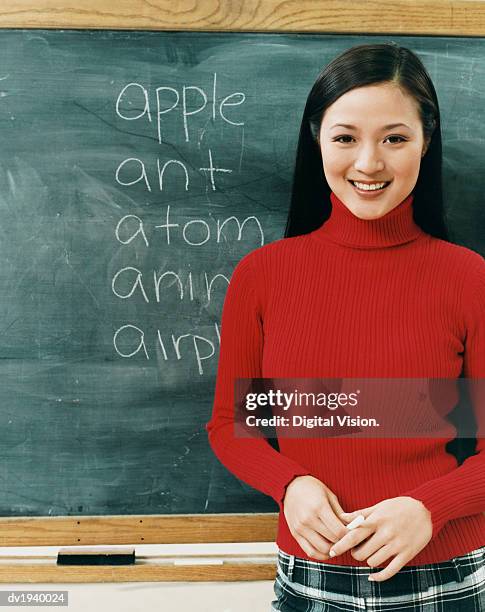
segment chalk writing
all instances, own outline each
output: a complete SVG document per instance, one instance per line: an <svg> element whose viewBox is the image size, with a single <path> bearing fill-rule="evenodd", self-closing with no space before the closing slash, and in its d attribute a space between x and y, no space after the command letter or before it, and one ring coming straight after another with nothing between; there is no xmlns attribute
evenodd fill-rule
<svg viewBox="0 0 485 612"><path fill-rule="evenodd" d="M180 269L180 261L169 262L171 253L180 260L180 244L184 251L184 266L210 243L226 248L231 243L246 243L253 248L255 238L264 244L264 232L260 220L253 214L241 219L233 215L215 219L210 212L208 219L204 213L194 215L193 209L182 218L185 211L181 205L174 214L172 205L168 204L157 221L150 210L149 222L134 211L119 217L113 233L118 244L136 258L133 264L120 266L111 277L111 292L117 299L135 304L141 320L132 321L132 309L128 320L114 331L113 340L114 350L119 357L150 360L155 354L160 361L194 359L200 376L205 372L204 366L214 359L220 339L219 326L214 322L215 337L209 337L193 329L179 335L159 328L146 332L146 322L143 318L143 305L160 304L161 312L169 307L172 325L177 313L174 304L193 304L199 323L201 309L207 309L216 295L223 298L230 280L229 275L216 271L200 270L195 284L193 272ZM199 85L182 85L177 88L166 84L154 88L132 81L122 86L116 99L115 112L118 120L140 127L140 135L152 130L159 146L167 145L163 138L170 128L181 126L184 142L197 146L200 163L191 166L175 146L167 157L157 155L150 159L137 156L135 150L130 156L120 160L114 172L114 180L121 188L131 192L164 193L169 188L193 194L218 191L218 178L224 174L229 177L240 174L242 155L235 173L229 162L219 159L214 147L201 148L202 137L194 139L194 116L206 117L211 129L217 128L218 124L238 128L245 125L235 114L241 110L246 98L243 92L228 93L221 98L216 72L212 75L211 94ZM139 259L151 251L163 257L164 265L157 269L140 264ZM215 261L212 250L207 263ZM186 309L181 324L187 320Z"/></svg>

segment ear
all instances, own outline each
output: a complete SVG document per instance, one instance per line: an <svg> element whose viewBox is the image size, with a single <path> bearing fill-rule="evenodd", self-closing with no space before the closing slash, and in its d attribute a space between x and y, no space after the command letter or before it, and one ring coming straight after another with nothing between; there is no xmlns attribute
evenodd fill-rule
<svg viewBox="0 0 485 612"><path fill-rule="evenodd" d="M429 145L431 139L430 138L426 138L424 143L422 152L421 157L424 157L428 149Z"/></svg>
<svg viewBox="0 0 485 612"><path fill-rule="evenodd" d="M316 136L316 140L319 147L321 146L321 139L320 141L321 131L322 128L321 123L318 128L318 130Z"/></svg>

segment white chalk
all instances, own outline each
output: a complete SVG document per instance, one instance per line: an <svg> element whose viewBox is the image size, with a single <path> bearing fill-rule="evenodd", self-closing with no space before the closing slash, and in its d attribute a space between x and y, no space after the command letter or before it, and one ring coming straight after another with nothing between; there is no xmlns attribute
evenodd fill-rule
<svg viewBox="0 0 485 612"><path fill-rule="evenodd" d="M353 529L359 526L365 521L365 517L362 515L358 515L356 518L347 525L346 526L347 529Z"/></svg>

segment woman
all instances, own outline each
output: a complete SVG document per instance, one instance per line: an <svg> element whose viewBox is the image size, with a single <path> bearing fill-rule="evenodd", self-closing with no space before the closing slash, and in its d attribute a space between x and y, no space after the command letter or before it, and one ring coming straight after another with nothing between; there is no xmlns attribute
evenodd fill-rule
<svg viewBox="0 0 485 612"><path fill-rule="evenodd" d="M213 415L206 427L214 454L238 477L276 500L280 508L277 541L279 551L273 610L423 610L458 611L485 610L485 396L477 392L473 402L478 427L476 453L461 463L444 448L453 438L453 427L448 438L355 439L342 437L298 438L279 437L279 453L261 436L250 439L234 435L233 395L235 378L412 378L485 378L485 262L479 254L448 241L443 212L441 171L442 157L439 107L434 87L422 63L411 51L393 44L359 45L341 54L320 73L308 97L300 131L291 204L285 237L246 254L234 271L224 302L220 352ZM365 521L351 530L345 526L361 515Z"/></svg>

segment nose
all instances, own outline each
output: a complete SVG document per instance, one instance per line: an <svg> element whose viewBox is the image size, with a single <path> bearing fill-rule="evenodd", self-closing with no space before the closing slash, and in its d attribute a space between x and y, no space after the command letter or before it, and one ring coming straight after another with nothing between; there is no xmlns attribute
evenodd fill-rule
<svg viewBox="0 0 485 612"><path fill-rule="evenodd" d="M370 144L367 146L363 146L359 148L354 164L354 168L362 173L371 175L383 169L384 167L384 162L381 158L381 154L377 148L374 145Z"/></svg>

